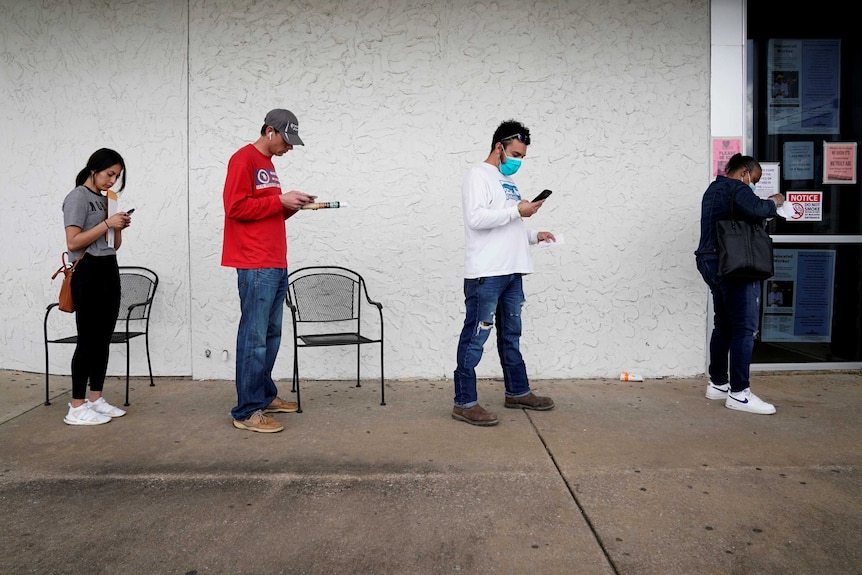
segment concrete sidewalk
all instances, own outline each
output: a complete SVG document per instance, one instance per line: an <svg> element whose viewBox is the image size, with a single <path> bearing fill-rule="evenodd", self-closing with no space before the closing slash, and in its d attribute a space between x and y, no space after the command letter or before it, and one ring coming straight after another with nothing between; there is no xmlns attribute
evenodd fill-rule
<svg viewBox="0 0 862 575"><path fill-rule="evenodd" d="M533 381L533 388L554 398L558 407L548 413L502 409L502 382L480 382L480 402L501 417L497 427L479 428L451 419L451 381L389 381L386 406L380 406L378 383L308 382L303 387L303 414L275 414L287 427L281 434L261 434L233 429L227 412L236 398L232 382L160 378L152 388L145 377L134 379L128 415L98 427L64 426L70 379L52 376L53 404L45 407L43 374L0 371L0 509L4 522L0 556L0 574L434 574L441 573L560 574L862 574L862 416L862 377L858 372L754 374L754 391L779 409L771 416L738 413L703 397L705 379L667 379L633 383L605 380ZM124 378L109 378L105 397L122 406ZM290 399L289 382L282 382L282 397Z"/></svg>

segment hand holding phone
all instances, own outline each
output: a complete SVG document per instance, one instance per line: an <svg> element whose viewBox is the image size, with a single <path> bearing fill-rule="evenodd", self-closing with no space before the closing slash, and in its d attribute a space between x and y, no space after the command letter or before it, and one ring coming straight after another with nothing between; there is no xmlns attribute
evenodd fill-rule
<svg viewBox="0 0 862 575"><path fill-rule="evenodd" d="M553 192L548 189L544 189L538 196L531 201L533 202L537 202L539 201L544 200L550 196Z"/></svg>

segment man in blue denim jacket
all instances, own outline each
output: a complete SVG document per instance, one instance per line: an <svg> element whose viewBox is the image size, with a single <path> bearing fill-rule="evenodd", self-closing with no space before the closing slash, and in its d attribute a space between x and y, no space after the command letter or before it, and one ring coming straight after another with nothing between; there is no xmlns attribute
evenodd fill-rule
<svg viewBox="0 0 862 575"><path fill-rule="evenodd" d="M777 216L777 207L784 203L783 194L775 194L764 200L754 193L755 185L762 177L762 167L753 157L736 154L727 163L725 176L720 175L708 187L702 199L701 230L700 242L695 253L697 268L712 293L714 308L714 326L710 341L709 380L705 396L709 399L724 399L726 408L757 414L772 414L776 411L774 406L762 400L750 391L750 367L755 335L758 328L760 281L748 281L723 277L718 274L719 264L717 228L717 221L730 219L730 201L733 193L733 217L762 225L766 218Z"/></svg>

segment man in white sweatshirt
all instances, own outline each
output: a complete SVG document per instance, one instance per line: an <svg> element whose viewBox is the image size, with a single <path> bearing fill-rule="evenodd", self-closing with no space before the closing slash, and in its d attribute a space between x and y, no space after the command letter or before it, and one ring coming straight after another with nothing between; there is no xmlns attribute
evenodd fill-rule
<svg viewBox="0 0 862 575"><path fill-rule="evenodd" d="M498 424L497 416L478 404L475 369L482 357L483 348L492 328L496 327L497 347L502 367L505 387L505 408L548 410L554 407L553 399L534 395L531 390L519 345L522 330L521 309L525 300L522 285L522 275L534 272L529 247L541 241L555 241L554 235L546 231L538 232L528 229L522 219L535 215L545 200L533 202L523 199L511 176L518 170L530 144L530 131L518 121L510 120L500 124L493 135L491 152L486 160L471 167L462 181L462 202L466 241L464 281L466 315L457 350L457 367L454 373L454 399L453 418L473 425L488 426Z"/></svg>

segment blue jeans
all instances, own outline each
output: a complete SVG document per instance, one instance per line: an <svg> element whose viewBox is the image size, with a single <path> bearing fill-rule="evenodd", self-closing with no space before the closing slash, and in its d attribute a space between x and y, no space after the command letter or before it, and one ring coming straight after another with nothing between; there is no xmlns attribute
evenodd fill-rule
<svg viewBox="0 0 862 575"><path fill-rule="evenodd" d="M509 397L520 397L530 394L530 389L525 366L519 347L519 342L522 331L521 310L524 300L521 274L506 275L464 280L466 315L457 350L457 367L454 373L454 406L468 409L478 403L475 368L481 359L484 345L488 338L492 327L496 325L497 346L504 377L505 395Z"/></svg>
<svg viewBox="0 0 862 575"><path fill-rule="evenodd" d="M257 410L266 408L277 396L278 390L272 378L272 371L281 342L282 324L287 286L287 269L268 268L264 269L237 269L237 283L241 306L241 316L237 335L236 358L236 379L237 405L231 409L231 415L236 420L242 421L248 419Z"/></svg>
<svg viewBox="0 0 862 575"><path fill-rule="evenodd" d="M710 350L709 377L715 384L720 385L729 382L732 392L741 391L750 386L750 367L755 337L759 326L759 309L760 281L740 281L721 278L718 274L718 255L707 254L697 257L697 268L712 292L714 312L714 325L710 341Z"/></svg>

